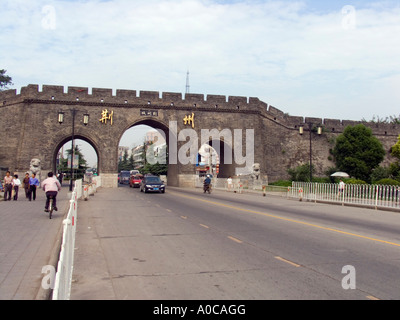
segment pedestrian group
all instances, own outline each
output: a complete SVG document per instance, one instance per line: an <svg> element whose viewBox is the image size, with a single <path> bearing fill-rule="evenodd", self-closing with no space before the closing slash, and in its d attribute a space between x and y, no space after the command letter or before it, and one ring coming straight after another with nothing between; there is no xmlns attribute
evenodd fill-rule
<svg viewBox="0 0 400 320"><path fill-rule="evenodd" d="M25 196L30 200L28 201L36 200L36 190L40 185L39 181L36 177L36 173L32 173L32 175L30 178L29 173L26 173L22 183L17 174L12 177L10 171L7 171L4 180L4 201L11 201L12 197L14 201L18 200L19 193L21 185L23 186L25 192Z"/></svg>
<svg viewBox="0 0 400 320"><path fill-rule="evenodd" d="M18 200L19 193L21 186L24 188L26 198L30 201L36 201L36 193L38 186L40 189L40 183L35 173L32 173L31 176L27 173L22 181L22 183L17 174L12 177L10 171L7 171L4 180L4 189L2 184L0 184L0 187L3 188L4 194L4 201L11 201L11 197L14 201ZM57 176L57 180L62 184L63 173L59 173Z"/></svg>

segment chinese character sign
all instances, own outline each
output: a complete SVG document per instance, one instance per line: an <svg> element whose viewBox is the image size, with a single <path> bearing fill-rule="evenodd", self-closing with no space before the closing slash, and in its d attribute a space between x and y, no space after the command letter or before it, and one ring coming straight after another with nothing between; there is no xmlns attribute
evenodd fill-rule
<svg viewBox="0 0 400 320"><path fill-rule="evenodd" d="M195 127L194 122L194 113L191 114L193 115L189 115L185 116L184 120L183 118L184 124L185 125L190 125L191 123L193 129Z"/></svg>
<svg viewBox="0 0 400 320"><path fill-rule="evenodd" d="M107 121L110 121L110 124L113 125L113 111L110 112L108 109L106 109L102 111L101 115L101 119L99 119L100 122L106 124L107 124Z"/></svg>

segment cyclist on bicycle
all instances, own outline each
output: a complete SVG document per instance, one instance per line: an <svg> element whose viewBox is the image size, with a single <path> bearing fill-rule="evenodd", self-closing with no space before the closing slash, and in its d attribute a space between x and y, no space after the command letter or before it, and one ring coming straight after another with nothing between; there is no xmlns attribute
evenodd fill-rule
<svg viewBox="0 0 400 320"><path fill-rule="evenodd" d="M49 212L48 207L49 209L50 198L52 197L53 198L53 202L54 210L56 211L58 210L56 204L56 197L58 193L61 189L61 185L58 180L54 177L53 172L49 172L48 174L48 178L43 181L42 183L42 187L46 194L46 198L45 212Z"/></svg>
<svg viewBox="0 0 400 320"><path fill-rule="evenodd" d="M204 193L208 191L209 193L210 191L211 183L212 181L210 175L207 175L207 176L203 183L203 187Z"/></svg>

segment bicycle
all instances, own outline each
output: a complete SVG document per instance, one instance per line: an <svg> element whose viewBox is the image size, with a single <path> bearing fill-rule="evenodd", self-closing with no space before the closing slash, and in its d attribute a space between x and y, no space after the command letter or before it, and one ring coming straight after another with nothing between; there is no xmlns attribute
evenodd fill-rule
<svg viewBox="0 0 400 320"><path fill-rule="evenodd" d="M204 184L203 189L204 193L208 192L210 195L211 191L211 184Z"/></svg>
<svg viewBox="0 0 400 320"><path fill-rule="evenodd" d="M48 210L49 214L49 219L52 219L52 213L54 209L53 202L54 199L53 196L50 196L49 199L49 206Z"/></svg>

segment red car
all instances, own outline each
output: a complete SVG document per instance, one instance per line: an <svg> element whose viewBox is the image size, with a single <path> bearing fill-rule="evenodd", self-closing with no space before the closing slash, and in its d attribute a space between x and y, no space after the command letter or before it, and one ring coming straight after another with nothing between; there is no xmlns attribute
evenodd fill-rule
<svg viewBox="0 0 400 320"><path fill-rule="evenodd" d="M137 188L135 187L139 188L140 187L140 183L143 178L143 176L139 174L135 175L133 175L130 177L130 181L129 183L131 188Z"/></svg>

